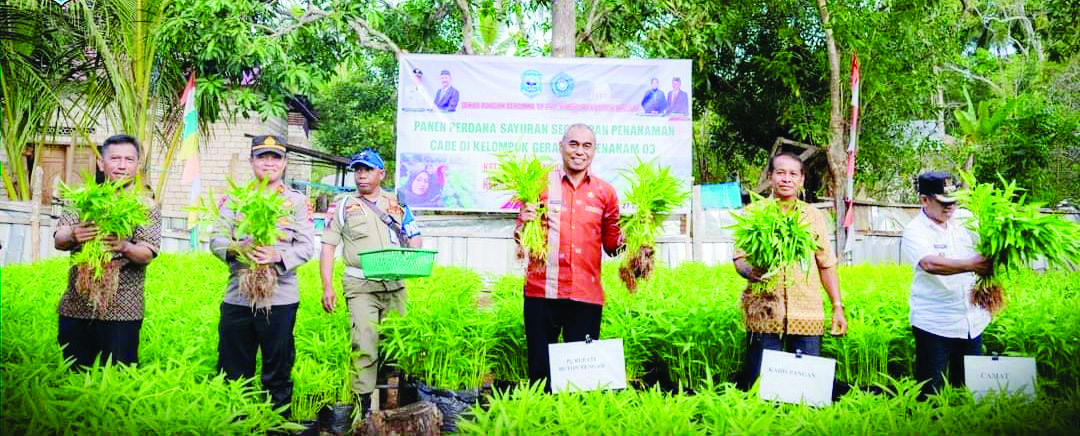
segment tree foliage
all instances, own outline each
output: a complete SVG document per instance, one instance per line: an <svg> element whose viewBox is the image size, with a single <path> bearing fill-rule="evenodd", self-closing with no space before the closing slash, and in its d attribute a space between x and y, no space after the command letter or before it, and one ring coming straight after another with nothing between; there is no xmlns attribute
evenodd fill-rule
<svg viewBox="0 0 1080 436"><path fill-rule="evenodd" d="M49 0L13 0L0 5L0 141L8 158L7 165L0 167L4 188L9 199L28 200L32 197L29 185L29 169L22 155L28 144L42 141L43 126L51 124L52 120L60 116L64 93L93 68L78 48L84 45L83 36L77 29L78 19L71 20L60 6Z"/></svg>
<svg viewBox="0 0 1080 436"><path fill-rule="evenodd" d="M319 129L314 131L315 145L334 155L347 156L366 148L374 148L386 161L393 161L395 153L395 118L397 98L396 85L391 79L379 78L372 74L351 73L342 68L337 75L316 91L314 103L319 112Z"/></svg>
<svg viewBox="0 0 1080 436"><path fill-rule="evenodd" d="M871 3L853 0L831 0L824 4L841 63L842 104L831 101L830 62L819 2L804 0L740 0L731 2L592 0L575 3L578 56L680 58L693 60L694 172L696 182L756 181L768 153L778 136L823 148L836 148L837 136L858 135L857 191L864 196L886 200L911 200L909 177L926 169L954 170L971 151L976 174L1007 173L1036 198L1048 201L1080 197L1076 181L1080 42L1080 2L1073 0L968 1L888 0ZM390 3L317 0L300 5L249 0L108 0L94 3L75 1L94 13L72 16L75 32L45 32L43 27L21 27L33 47L13 45L10 33L4 33L3 73L12 78L20 64L35 76L17 79L20 88L4 85L4 102L18 102L16 89L63 89L59 84L97 86L103 96L123 97L126 77L139 82L133 98L157 102L122 110L122 120L138 119L150 107L166 108L154 131L167 145L181 81L192 70L200 78L198 98L203 123L240 114L283 115L286 98L309 94L322 118L316 144L344 156L367 145L393 157L397 57L401 52L547 55L552 0L408 0ZM45 65L81 65L42 61L53 53L87 53L67 47L118 47L113 69L106 52L89 60L99 67L81 83L62 70L50 72ZM857 53L862 65L860 124L855 131L835 132L836 105L847 118L847 58ZM975 141L965 141L965 121L951 114L967 114L966 89L979 124L978 108L1003 108L1016 105ZM5 111L4 145L18 148L41 131L8 127L34 124L10 115L36 112ZM139 65L121 42L146 35L153 58ZM104 26L107 44L95 43L80 28L108 22L125 24ZM824 181L830 175L812 160L810 186L838 186ZM26 178L25 171L5 167L9 193ZM152 19L137 27L126 20L142 9ZM53 4L42 0L9 1L18 6Z"/></svg>

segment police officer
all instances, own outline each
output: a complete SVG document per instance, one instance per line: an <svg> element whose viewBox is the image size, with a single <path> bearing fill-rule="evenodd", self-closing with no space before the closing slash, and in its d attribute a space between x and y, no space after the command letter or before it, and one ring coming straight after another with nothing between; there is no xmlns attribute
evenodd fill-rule
<svg viewBox="0 0 1080 436"><path fill-rule="evenodd" d="M380 184L385 177L384 162L375 151L368 149L352 156L348 167L354 172L357 189L356 194L342 197L338 202L335 212L322 236L322 248L320 258L320 270L324 293L321 304L328 313L335 309L337 299L332 282L335 252L338 245L343 243L343 253L346 269L343 278L344 294L351 318L351 335L354 370L352 388L363 414L370 408L370 395L374 389L377 377L378 349L379 339L376 328L390 310L405 314L406 293L402 281L378 281L365 279L358 253L370 250L401 246L416 248L421 247L421 238L412 213L406 205L399 203L393 195L381 189Z"/></svg>
<svg viewBox="0 0 1080 436"><path fill-rule="evenodd" d="M237 239L234 231L238 218L231 209L227 198L223 198L215 235L210 241L210 250L230 266L230 278L221 308L219 328L219 356L218 367L229 380L254 377L257 351L262 350L262 385L269 392L274 408L286 407L282 413L288 419L293 387L291 373L295 360L294 328L299 301L296 269L314 256L314 232L307 195L287 188L282 181L287 162L285 140L275 135L264 135L253 138L250 162L255 177L265 183L265 188L274 190L284 197L286 207L293 212L277 224L283 235L273 246L248 247L249 242ZM237 258L244 252L257 265L272 265L277 273L277 285L269 301L253 301L239 289L238 276L248 266Z"/></svg>

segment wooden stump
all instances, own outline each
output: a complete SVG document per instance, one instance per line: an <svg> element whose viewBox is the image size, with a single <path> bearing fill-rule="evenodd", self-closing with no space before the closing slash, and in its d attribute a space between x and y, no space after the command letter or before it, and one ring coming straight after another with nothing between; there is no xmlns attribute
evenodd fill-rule
<svg viewBox="0 0 1080 436"><path fill-rule="evenodd" d="M399 408L399 394L398 390L399 380L399 376L389 376L387 382L387 392L385 408L389 410Z"/></svg>
<svg viewBox="0 0 1080 436"><path fill-rule="evenodd" d="M439 435L442 424L442 415L434 403L427 401L422 401L396 409L373 411L365 420L363 426L357 430L359 435L380 436L413 435Z"/></svg>

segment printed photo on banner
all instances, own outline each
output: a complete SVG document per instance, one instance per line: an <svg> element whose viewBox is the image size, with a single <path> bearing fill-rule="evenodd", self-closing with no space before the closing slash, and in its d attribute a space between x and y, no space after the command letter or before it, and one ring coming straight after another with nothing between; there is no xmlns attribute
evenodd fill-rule
<svg viewBox="0 0 1080 436"><path fill-rule="evenodd" d="M559 165L559 142L567 125L584 122L596 131L597 157L592 168L598 176L621 190L621 171L634 167L640 158L671 169L689 187L692 183L692 96L689 60L575 58L571 59L492 57L405 54L399 60L399 108L397 120L397 187L410 206L422 209L466 211L504 211L517 209L501 193L485 189L484 165L498 161L494 155L505 152L523 153L544 156Z"/></svg>
<svg viewBox="0 0 1080 436"><path fill-rule="evenodd" d="M474 209L478 206L474 194L479 188L477 181L472 177L473 165L461 157L441 154L401 154L397 165L397 190L401 199L411 208L424 209L441 208Z"/></svg>
<svg viewBox="0 0 1080 436"><path fill-rule="evenodd" d="M687 117L690 113L689 96L686 91L681 90L681 77L673 77L671 80L671 86L670 91L665 92L660 89L660 80L657 78L652 78L641 102L642 111L642 115L651 116L669 116L675 119Z"/></svg>
<svg viewBox="0 0 1080 436"><path fill-rule="evenodd" d="M411 77L408 83L402 86L401 93L401 98L399 101L399 105L402 111L423 112L431 112L434 108L434 99L424 79L424 74L422 69L413 67Z"/></svg>
<svg viewBox="0 0 1080 436"><path fill-rule="evenodd" d="M453 85L453 79L450 71L445 69L440 72L440 77L441 88L436 92L435 103L438 109L445 112L453 112L457 110L460 97L460 93Z"/></svg>

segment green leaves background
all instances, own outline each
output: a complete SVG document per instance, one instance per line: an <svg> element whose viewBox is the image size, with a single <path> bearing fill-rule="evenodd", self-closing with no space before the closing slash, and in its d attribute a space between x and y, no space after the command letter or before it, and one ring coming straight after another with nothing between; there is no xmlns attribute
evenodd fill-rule
<svg viewBox="0 0 1080 436"><path fill-rule="evenodd" d="M736 248L746 253L746 258L750 265L767 270L765 277L771 277L784 267L810 258L819 247L801 213L797 206L785 211L775 198L762 198L751 192L756 201L747 206L742 214L732 213L736 223L733 227Z"/></svg>
<svg viewBox="0 0 1080 436"><path fill-rule="evenodd" d="M980 237L975 250L990 260L994 267L994 275L1005 274L1029 268L1032 262L1043 256L1051 266L1074 267L1080 265L1080 225L1066 220L1058 216L1041 213L1040 208L1045 205L1038 203L1025 203L1024 191L1013 182L1001 179L1001 187L991 183L978 183L970 173L961 174L967 188L957 193L958 201L973 214L965 223Z"/></svg>
<svg viewBox="0 0 1080 436"><path fill-rule="evenodd" d="M830 408L817 409L767 404L723 385L738 370L745 338L737 306L744 284L730 264L711 266L693 263L661 269L632 296L621 288L614 263L607 263L601 276L607 295L601 337L624 339L628 378L643 378L647 362L661 362L655 371L699 392L696 398L634 392L547 396L530 395L525 391L492 400L491 412L477 412L466 433L581 433L586 417L600 434L624 434L651 425L680 434L714 430L805 433L871 432L950 433L957 429L978 433L1013 433L1025 429L1054 433L1075 423L1080 370L1080 274L1059 271L1037 274L1022 270L1005 280L1015 292L1010 305L983 335L984 351L1037 357L1041 401L1027 405L1009 401L977 404L957 391L928 406L911 401L914 345L908 322L906 302L912 274L908 265L839 267L851 330L845 338L824 337L822 354L837 359L837 378L864 386L878 383L898 389L900 398L854 394ZM147 270L147 308L138 369L99 368L80 375L66 372L56 340L56 303L66 280L67 258L3 267L0 297L0 429L12 434L252 434L284 426L264 397L224 383L215 370L219 307L228 277L227 267L211 254L188 255L162 254ZM460 268L437 268L430 278L409 280L408 317L387 319L380 348L412 375L443 386L475 386L476 374L489 371L497 380L526 380L521 275L486 278ZM343 307L328 315L319 308L322 295L317 262L298 269L301 305L297 316L294 419L310 421L323 403L347 401L350 367L349 315ZM341 264L333 283L340 283Z"/></svg>
<svg viewBox="0 0 1080 436"><path fill-rule="evenodd" d="M554 167L545 164L536 156L529 157L519 156L512 153L498 154L498 166L489 172L489 181L492 190L513 192L512 200L526 204L534 204L538 206L537 219L525 223L521 231L520 243L527 255L531 258L543 260L546 256L547 250L547 235L542 222L544 218L544 205L539 204L540 195L548 186L548 176Z"/></svg>
<svg viewBox="0 0 1080 436"><path fill-rule="evenodd" d="M253 180L245 186L239 186L230 181L231 190L228 195L230 207L236 217L236 225L233 236L237 240L251 239L253 246L259 247L275 245L282 233L278 228L278 222L293 212L285 207L285 199L276 190L267 188L264 182Z"/></svg>
<svg viewBox="0 0 1080 436"><path fill-rule="evenodd" d="M103 267L112 259L113 253L107 251L102 241L106 236L113 235L121 239L131 238L136 228L147 224L148 207L140 196L141 190L139 180L131 182L135 187L127 190L125 181L106 181L98 184L90 173L84 173L82 186L72 187L60 182L60 196L66 203L66 207L78 213L80 222L96 224L99 229L97 236L83 245L82 250L72 256L71 261L75 264L88 264L93 268L95 278L101 277Z"/></svg>
<svg viewBox="0 0 1080 436"><path fill-rule="evenodd" d="M662 225L667 216L686 201L690 193L671 173L670 168L661 168L651 162L639 161L638 165L632 169L623 171L622 176L627 180L629 187L625 195L625 202L633 206L632 214L621 217L620 223L622 231L626 239L626 253L637 253L643 246L654 247Z"/></svg>

